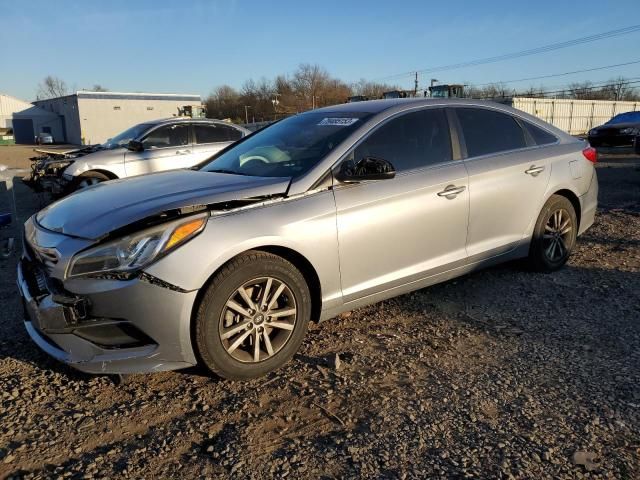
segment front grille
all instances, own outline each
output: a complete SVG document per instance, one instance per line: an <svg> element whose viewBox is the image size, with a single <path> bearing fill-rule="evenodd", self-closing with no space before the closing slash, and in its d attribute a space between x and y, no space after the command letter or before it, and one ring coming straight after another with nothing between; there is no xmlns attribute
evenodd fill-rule
<svg viewBox="0 0 640 480"><path fill-rule="evenodd" d="M35 262L24 259L22 262L22 272L24 279L27 284L30 294L35 298L49 294L49 290L47 280L47 276L40 266Z"/></svg>

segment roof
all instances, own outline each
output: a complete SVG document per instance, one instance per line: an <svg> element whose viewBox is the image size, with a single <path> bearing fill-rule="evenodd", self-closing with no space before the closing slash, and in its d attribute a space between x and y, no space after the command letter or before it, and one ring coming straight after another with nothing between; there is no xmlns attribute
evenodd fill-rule
<svg viewBox="0 0 640 480"><path fill-rule="evenodd" d="M245 128L239 125L228 122L223 120L207 118L194 118L186 116L179 117L170 117L147 121L140 122L149 125L159 125L167 123L184 122L196 123L219 124L228 125L241 130L249 132Z"/></svg>
<svg viewBox="0 0 640 480"><path fill-rule="evenodd" d="M373 100L341 104L309 111L312 112L361 112L377 114L395 107L409 107L425 105L460 104L491 105L498 105L494 102L484 100L466 99L419 98L400 98L396 99L387 99Z"/></svg>

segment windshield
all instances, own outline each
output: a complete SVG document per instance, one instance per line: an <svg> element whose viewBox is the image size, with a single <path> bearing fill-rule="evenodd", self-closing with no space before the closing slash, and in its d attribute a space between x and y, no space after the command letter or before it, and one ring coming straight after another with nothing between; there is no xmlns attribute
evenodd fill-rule
<svg viewBox="0 0 640 480"><path fill-rule="evenodd" d="M211 162L203 166L201 170L205 171L267 177L297 177L307 172L316 165L372 115L367 113L342 112L338 113L324 112L310 112L290 117L260 131L223 153Z"/></svg>
<svg viewBox="0 0 640 480"><path fill-rule="evenodd" d="M636 112L628 112L617 115L607 122L607 124L614 124L630 122L640 122L640 111Z"/></svg>
<svg viewBox="0 0 640 480"><path fill-rule="evenodd" d="M112 149L126 146L129 142L129 141L138 137L143 133L153 126L152 124L138 124L128 129L114 137L110 139L102 145L103 148L108 149Z"/></svg>

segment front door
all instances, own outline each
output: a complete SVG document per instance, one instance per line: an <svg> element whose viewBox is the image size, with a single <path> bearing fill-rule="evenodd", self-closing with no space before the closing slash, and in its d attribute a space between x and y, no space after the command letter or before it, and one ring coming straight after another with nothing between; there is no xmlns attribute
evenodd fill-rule
<svg viewBox="0 0 640 480"><path fill-rule="evenodd" d="M186 168L194 164L192 146L189 139L189 124L182 122L176 124L164 125L152 130L142 141L144 150L140 152L127 151L125 155L125 169L127 176L131 176L173 169Z"/></svg>
<svg viewBox="0 0 640 480"><path fill-rule="evenodd" d="M367 157L377 157L390 161L396 169L396 178L353 184L338 184L334 189L337 211L338 238L341 278L344 301L348 302L423 279L436 269L465 260L469 197L466 169L462 161L453 161L449 128L443 109L429 108L395 117L375 130L349 154L346 160L357 161Z"/></svg>

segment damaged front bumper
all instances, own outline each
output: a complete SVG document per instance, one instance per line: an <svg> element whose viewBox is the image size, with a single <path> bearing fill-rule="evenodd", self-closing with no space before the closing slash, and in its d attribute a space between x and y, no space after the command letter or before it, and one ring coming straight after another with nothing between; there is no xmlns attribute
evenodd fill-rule
<svg viewBox="0 0 640 480"><path fill-rule="evenodd" d="M46 269L25 254L18 265L17 282L23 300L25 328L32 339L47 354L79 370L90 373L139 373L179 369L195 365L196 360L191 344L191 314L197 291L188 292L167 288L160 282L149 282L149 275L125 281L97 279L83 280L81 291L73 292L64 289L58 281L47 276Z"/></svg>
<svg viewBox="0 0 640 480"><path fill-rule="evenodd" d="M61 176L41 174L34 176L33 174L27 182L33 186L35 190L48 192L56 196L68 194L71 181L72 180Z"/></svg>
<svg viewBox="0 0 640 480"><path fill-rule="evenodd" d="M64 174L64 170L72 163L72 160L53 160L46 157L32 157L31 174L25 182L35 190L40 192L43 191L51 193L54 195L63 195L68 193L70 184L73 178Z"/></svg>

